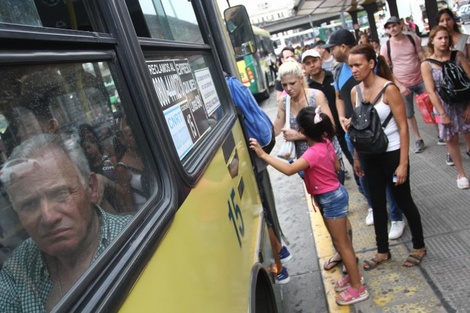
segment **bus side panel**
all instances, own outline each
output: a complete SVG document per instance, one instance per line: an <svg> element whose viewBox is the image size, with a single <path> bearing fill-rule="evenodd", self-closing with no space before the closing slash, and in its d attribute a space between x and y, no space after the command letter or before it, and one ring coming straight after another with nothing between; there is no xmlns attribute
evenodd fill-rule
<svg viewBox="0 0 470 313"><path fill-rule="evenodd" d="M252 266L258 261L258 249L267 242L260 242L263 229L259 229L262 209L254 175L248 152L239 122L237 122L232 133L217 153L203 176L179 209L171 226L163 241L135 284L121 308L121 312L245 312L249 309L250 278Z"/></svg>
<svg viewBox="0 0 470 313"><path fill-rule="evenodd" d="M262 64L258 63L262 60L261 58L259 62L254 55L250 54L244 56L244 60L236 63L239 69L240 76L245 75L248 83L246 83L243 77L242 81L250 90L253 95L259 94L265 91L268 87L266 80L265 73L263 69Z"/></svg>
<svg viewBox="0 0 470 313"><path fill-rule="evenodd" d="M240 59L242 60L237 61L237 66L241 82L247 87L250 88L251 83L248 77L247 68L246 63L244 59Z"/></svg>

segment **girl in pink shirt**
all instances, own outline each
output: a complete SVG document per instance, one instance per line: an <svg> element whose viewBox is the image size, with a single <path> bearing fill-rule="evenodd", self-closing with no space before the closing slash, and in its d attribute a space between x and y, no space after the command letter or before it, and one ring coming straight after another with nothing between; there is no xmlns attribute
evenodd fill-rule
<svg viewBox="0 0 470 313"><path fill-rule="evenodd" d="M320 108L306 107L297 114L297 121L300 127L299 131L306 137L309 147L303 155L291 164L268 154L261 148L256 139L250 138L250 148L255 151L258 157L279 171L290 176L303 170L307 191L311 194L314 206L319 208L336 250L338 251L345 266L348 274L336 282L334 289L341 293L337 295L336 302L340 305L348 305L365 300L369 297L368 291L362 281L352 244L347 232L348 194L345 188L338 180L336 172L340 166L330 139L334 137L334 128L330 119L327 115L320 112Z"/></svg>

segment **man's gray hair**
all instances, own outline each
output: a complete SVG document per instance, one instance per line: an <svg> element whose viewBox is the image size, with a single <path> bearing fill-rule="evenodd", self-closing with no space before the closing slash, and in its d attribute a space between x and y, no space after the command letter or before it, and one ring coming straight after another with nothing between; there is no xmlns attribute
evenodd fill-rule
<svg viewBox="0 0 470 313"><path fill-rule="evenodd" d="M80 181L85 188L87 188L90 171L89 165L85 155L82 149L78 143L72 140L64 140L60 135L52 134L39 134L25 141L14 149L8 160L2 169L2 172L0 178L5 187L8 189L10 182L10 176L15 173L16 170L20 170L20 166L36 162L36 160L30 160L30 156L37 150L46 148L48 146L54 147L65 153L74 165L79 176Z"/></svg>

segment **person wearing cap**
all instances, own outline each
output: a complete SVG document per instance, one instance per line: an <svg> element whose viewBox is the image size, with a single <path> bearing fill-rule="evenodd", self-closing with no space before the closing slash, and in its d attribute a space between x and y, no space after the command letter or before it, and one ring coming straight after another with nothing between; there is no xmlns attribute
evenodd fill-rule
<svg viewBox="0 0 470 313"><path fill-rule="evenodd" d="M387 63L392 69L395 78L405 102L407 115L408 124L415 138L415 144L414 153L421 153L425 147L424 142L420 135L416 118L414 113L414 95L424 93L425 89L421 73L420 66L423 59L423 51L419 37L415 33L403 34L403 25L398 17L392 16L387 21L384 26L390 36L389 43L382 46L380 55L383 55Z"/></svg>
<svg viewBox="0 0 470 313"><path fill-rule="evenodd" d="M351 91L359 82L354 79L351 69L348 64L349 51L355 46L356 40L352 33L344 29L340 29L332 34L328 42L325 47L330 48L333 56L338 62L342 62L339 66L336 73L334 85L336 93L336 105L339 117L340 124L345 132L345 137L350 153L354 156L354 148L350 140L347 130L353 111L353 105L351 99ZM389 234L389 239L397 239L401 237L404 231L405 225L403 220L402 213L391 193L390 188L387 188L387 201L389 204L392 223ZM356 180L367 201L369 208L365 221L366 225L370 226L374 224L372 204L368 190L367 182L364 177L358 177ZM355 173L355 178L358 176Z"/></svg>
<svg viewBox="0 0 470 313"><path fill-rule="evenodd" d="M322 58L322 68L328 71L333 72L336 62L334 58L331 54L329 48L324 48L325 42L322 40L316 42L313 48L319 52Z"/></svg>
<svg viewBox="0 0 470 313"><path fill-rule="evenodd" d="M351 164L353 167L353 158L347 147L347 144L344 138L345 133L341 126L339 127L340 123L338 113L336 106L335 91L333 86L334 80L332 72L328 71L323 68L323 59L320 53L315 49L311 49L304 52L302 56L302 62L304 66L304 69L308 76L307 79L307 84L309 88L320 90L324 93L327 99L330 110L332 114L335 125L339 125L336 128L336 134L343 153Z"/></svg>

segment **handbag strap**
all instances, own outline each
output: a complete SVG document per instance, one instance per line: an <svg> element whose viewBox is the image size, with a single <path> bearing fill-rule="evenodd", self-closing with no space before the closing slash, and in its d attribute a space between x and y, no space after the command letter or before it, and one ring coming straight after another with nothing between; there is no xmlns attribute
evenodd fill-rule
<svg viewBox="0 0 470 313"><path fill-rule="evenodd" d="M285 128L290 128L290 107L291 97L288 95L286 95L286 100L285 117Z"/></svg>

